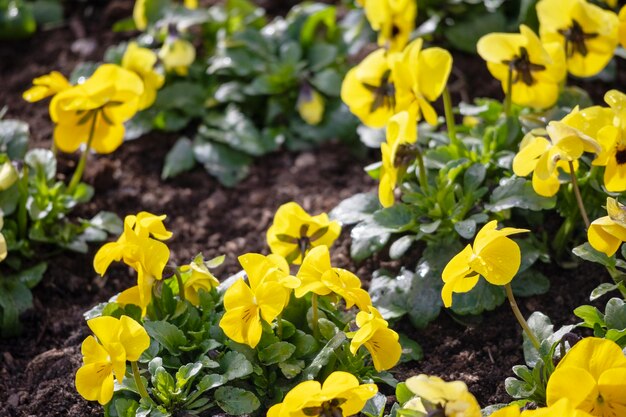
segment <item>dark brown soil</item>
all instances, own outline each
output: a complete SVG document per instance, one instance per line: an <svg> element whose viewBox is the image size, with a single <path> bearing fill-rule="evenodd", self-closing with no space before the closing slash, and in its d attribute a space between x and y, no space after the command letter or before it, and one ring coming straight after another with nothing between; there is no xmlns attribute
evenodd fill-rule
<svg viewBox="0 0 626 417"><path fill-rule="evenodd" d="M175 235L169 243L174 261L183 262L201 251L207 256L227 255L227 261L217 274L223 278L238 271L236 256L248 252L266 252L265 233L278 206L293 199L312 213L331 210L339 201L356 193L376 189L376 184L361 169L370 161L357 158L343 145L328 144L317 150L298 154L285 152L270 155L257 161L249 178L233 189L225 189L200 169L166 182L160 180L161 165L167 151L177 139L176 135L152 134L125 144L112 155L91 158L86 178L96 189L95 199L76 214L87 217L105 209L122 216L144 210L168 215L167 226ZM133 284L134 277L122 266L113 266L105 278L98 277L91 266L95 246L88 255L64 254L54 259L44 280L34 291L35 308L23 315L24 333L18 338L0 341L0 416L82 417L102 414L101 408L82 399L74 390L74 373L81 363L80 344L89 333L81 315L85 310ZM111 34L109 28L113 21L130 13L130 1L115 1L97 7L89 14L83 3L77 3L68 25L38 34L30 40L0 45L0 106L9 105L8 117L20 118L30 123L35 146L49 146L52 130L45 103L27 104L19 97L33 78L56 68L67 74L79 61L100 59L105 47L122 39L121 35ZM484 315L481 322L468 327L461 325L445 314L425 330L416 331L407 323L398 323L400 329L418 341L425 350L425 361L399 366L398 378L420 373L427 373L465 381L483 406L510 400L504 391L504 379L511 375L510 366L522 362L520 332L508 307L503 307ZM569 271L548 267L553 286L549 294L522 301L521 307L526 315L535 310L545 311L557 324L574 323L571 311L584 302L591 289L609 277L590 266ZM457 55L456 74L463 79L454 90L456 98L502 95L499 86L488 74L482 62L473 57ZM349 259L349 232L345 230L334 249L334 264L354 271L366 282L381 262L392 267L398 264L381 257L356 265ZM78 38L95 40L95 48L87 53L71 52L70 47ZM71 172L75 161L74 156L62 156L62 172ZM596 101L609 86L597 83L592 86ZM414 266L416 259L404 259L410 268Z"/></svg>

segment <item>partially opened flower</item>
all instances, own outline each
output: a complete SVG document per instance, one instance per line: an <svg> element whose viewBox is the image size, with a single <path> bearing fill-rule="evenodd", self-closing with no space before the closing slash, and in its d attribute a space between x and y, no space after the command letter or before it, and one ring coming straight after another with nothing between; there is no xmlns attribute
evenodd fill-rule
<svg viewBox="0 0 626 417"><path fill-rule="evenodd" d="M8 252L7 243L5 238L3 234L0 233L0 262L7 258ZM4 225L4 217L2 213L0 211L0 229L1 231Z"/></svg>
<svg viewBox="0 0 626 417"><path fill-rule="evenodd" d="M341 86L341 99L347 105L351 112L359 118L364 125L374 128L383 128L395 112L395 92L393 76L391 69L394 61L401 56L397 53L389 53L383 49L378 49L370 54L361 62L347 73Z"/></svg>
<svg viewBox="0 0 626 417"><path fill-rule="evenodd" d="M5 162L0 164L0 191L6 190L15 184L19 177L19 175L14 165L10 160L6 160Z"/></svg>
<svg viewBox="0 0 626 417"><path fill-rule="evenodd" d="M415 26L417 11L417 2L414 0L368 0L363 2L366 17L374 31L378 32L378 45L391 51L401 51L408 42L409 37Z"/></svg>
<svg viewBox="0 0 626 417"><path fill-rule="evenodd" d="M178 37L170 39L169 36L162 46L158 54L159 57L162 61L166 71L169 72L174 72L181 76L186 76L188 73L189 66L193 63L196 57L196 51L194 46L188 41Z"/></svg>
<svg viewBox="0 0 626 417"><path fill-rule="evenodd" d="M324 113L324 100L320 93L318 92L307 83L304 83L300 88L296 106L301 117L308 125L318 125L322 120Z"/></svg>
<svg viewBox="0 0 626 417"><path fill-rule="evenodd" d="M186 301L187 300L197 307L200 303L199 291L209 292L214 288L218 286L219 282L215 276L211 273L205 264L202 255L198 255L190 264L182 267L180 272L187 273L184 279L184 287L183 289Z"/></svg>
<svg viewBox="0 0 626 417"><path fill-rule="evenodd" d="M157 56L152 50L138 46L137 42L130 42L122 58L122 67L134 72L142 79L144 87L143 93L140 97L138 107L139 111L147 108L153 104L156 98L157 90L162 87L165 78L153 68L157 61Z"/></svg>
<svg viewBox="0 0 626 417"><path fill-rule="evenodd" d="M351 339L350 348L351 353L355 355L360 347L364 346L371 355L375 369L380 372L391 368L397 364L401 356L402 348L399 342L399 335L393 330L388 327L388 323L383 318L376 308L369 306L367 310L359 312L356 317L356 324L359 328L356 332L352 332L345 334Z"/></svg>
<svg viewBox="0 0 626 417"><path fill-rule="evenodd" d="M618 42L618 18L615 13L590 3L586 0L540 0L536 7L539 22L541 39L546 43L557 42L565 49L567 68L570 73L578 77L590 77L600 72L612 58Z"/></svg>
<svg viewBox="0 0 626 417"><path fill-rule="evenodd" d="M279 255L286 259L288 263L299 264L310 249L319 246L331 246L338 237L341 231L341 227L337 221L330 221L326 213L322 213L316 216L311 216L307 213L295 202L291 202L281 205L275 215L273 223L267 231L266 239L272 253Z"/></svg>
<svg viewBox="0 0 626 417"><path fill-rule="evenodd" d="M614 113L614 122L607 125L598 131L597 135L597 139L602 148L597 157L592 164L596 166L605 166L604 179L604 185L609 192L617 192L626 191L626 95L616 90L611 90L605 94L605 99Z"/></svg>
<svg viewBox="0 0 626 417"><path fill-rule="evenodd" d="M477 44L477 50L479 54L487 63L488 68L491 74L502 83L502 88L505 93L509 93L509 78L511 82L511 101L519 105L537 108L547 108L552 106L556 103L559 93L561 81L566 77L566 70L565 55L561 44L556 42L543 44L534 32L525 25L520 25L520 34L510 33L491 33L482 37Z"/></svg>
<svg viewBox="0 0 626 417"><path fill-rule="evenodd" d="M54 140L59 149L65 152L75 152L82 143L88 143L89 147L99 153L110 153L119 147L123 141L124 133L124 123L137 113L140 98L144 90L143 82L135 73L113 64L103 64L82 84L63 90L55 95L50 104L50 116L55 123Z"/></svg>
<svg viewBox="0 0 626 417"><path fill-rule="evenodd" d="M48 74L38 77L33 80L33 87L24 92L22 96L27 102L36 102L56 94L72 87L68 80L60 73L56 71L53 71Z"/></svg>
<svg viewBox="0 0 626 417"><path fill-rule="evenodd" d="M600 417L621 417L626 415L626 358L621 348L614 342L610 340L592 337L588 337L577 343L572 348L559 363L549 379L546 390L548 406L552 406L562 398L568 399L574 408L588 413L593 416Z"/></svg>
<svg viewBox="0 0 626 417"><path fill-rule="evenodd" d="M494 285L505 285L509 283L518 271L521 263L521 255L519 246L507 236L529 231L525 229L510 228L496 229L497 221L493 220L485 225L477 234L473 245L468 245L447 264L442 275L444 286L441 294L445 306L449 308L452 304L452 294L470 291L478 282L479 276L483 276L488 282Z"/></svg>
<svg viewBox="0 0 626 417"><path fill-rule="evenodd" d="M452 56L447 50L436 47L422 49L423 41L419 37L405 48L400 58L394 63L395 111L408 110L412 120L419 120L423 117L431 125L437 125L437 115L431 104L441 95L446 86L452 66Z"/></svg>
<svg viewBox="0 0 626 417"><path fill-rule="evenodd" d="M405 381L407 387L411 392L415 394L415 397L404 404L403 408L425 413L428 415L446 417L481 417L480 407L474 396L469 392L465 383L461 381L457 381L447 382L438 377L421 374L410 378Z"/></svg>
<svg viewBox="0 0 626 417"><path fill-rule="evenodd" d="M126 371L126 361L137 361L141 355L150 346L150 338L143 327L128 316L123 316L119 319L107 316L102 316L88 321L88 325L97 338L88 335L81 347L84 364L76 373L75 385L79 394L88 400L95 400L103 405L109 402L113 395L114 377L121 384Z"/></svg>
<svg viewBox="0 0 626 417"><path fill-rule="evenodd" d="M378 391L376 384L360 384L357 378L349 373L341 371L335 371L328 376L323 384L314 380L302 382L289 391L285 396L282 402L271 407L267 413L267 417L316 417L341 416L348 417L358 414L363 408L368 400L376 395Z"/></svg>
<svg viewBox="0 0 626 417"><path fill-rule="evenodd" d="M623 242L626 241L626 207L613 198L608 196L606 206L608 215L597 219L592 222L588 230L588 241L593 248L604 253L608 256L613 256Z"/></svg>

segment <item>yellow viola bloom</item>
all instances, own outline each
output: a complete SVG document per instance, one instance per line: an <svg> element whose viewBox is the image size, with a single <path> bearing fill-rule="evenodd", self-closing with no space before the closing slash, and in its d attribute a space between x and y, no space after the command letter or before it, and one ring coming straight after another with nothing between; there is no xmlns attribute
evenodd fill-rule
<svg viewBox="0 0 626 417"><path fill-rule="evenodd" d="M437 125L437 114L430 103L436 101L445 88L452 68L452 56L447 50L436 47L422 49L423 42L420 37L409 44L402 53L400 58L394 62L393 71L393 77L395 92L395 112L407 110L413 120L421 120L422 116L430 125Z"/></svg>
<svg viewBox="0 0 626 417"><path fill-rule="evenodd" d="M310 249L319 246L325 246L330 247L338 237L341 231L341 225L336 221L330 221L326 212L312 217L307 213L296 202L290 202L280 206L275 215L273 223L268 230L266 236L267 243L272 253L281 256L286 259L288 263L299 265L306 254Z"/></svg>
<svg viewBox="0 0 626 417"><path fill-rule="evenodd" d="M51 73L38 77L33 80L33 87L24 92L22 96L25 100L32 103L42 100L72 87L68 80L60 73L56 71L52 71Z"/></svg>
<svg viewBox="0 0 626 417"><path fill-rule="evenodd" d="M589 244L595 249L606 254L608 256L613 256L619 248L622 243L626 241L626 207L611 197L607 197L606 207L608 215L597 219L592 222L587 232Z"/></svg>
<svg viewBox="0 0 626 417"><path fill-rule="evenodd" d="M438 377L421 374L410 378L405 381L407 388L416 395L402 407L431 415L431 411L435 415L449 417L481 417L480 407L474 396L469 392L465 383L461 381L457 381L447 382Z"/></svg>
<svg viewBox="0 0 626 417"><path fill-rule="evenodd" d="M623 6L620 10L618 16L619 23L618 30L618 37L620 45L624 48L626 48L626 6Z"/></svg>
<svg viewBox="0 0 626 417"><path fill-rule="evenodd" d="M558 99L560 84L566 75L565 53L561 44L556 42L543 44L535 33L525 25L520 25L520 34L510 33L491 33L482 37L477 44L477 50L479 54L487 63L488 68L491 74L502 83L502 88L506 95L509 90L509 76L511 79L511 101L516 104L536 108L545 108L552 107Z"/></svg>
<svg viewBox="0 0 626 417"><path fill-rule="evenodd" d="M374 306L369 306L366 310L358 313L356 317L356 323L359 328L356 332L345 333L351 339L350 348L351 353L355 355L359 348L363 346L368 350L372 358L375 369L378 371L388 370L397 364L401 356L402 348L399 342L399 337L397 333L388 327L388 323Z"/></svg>
<svg viewBox="0 0 626 417"><path fill-rule="evenodd" d="M597 133L597 138L602 148L597 157L592 163L596 166L605 166L604 179L604 185L609 192L619 192L626 191L626 113L625 109L626 103L626 95L616 90L610 90L605 95L605 100L613 111L614 123L608 123L601 129Z"/></svg>
<svg viewBox="0 0 626 417"><path fill-rule="evenodd" d="M146 6L146 0L136 0L134 5L133 12L133 18L135 25L137 29L142 31L147 28L147 22L145 6Z"/></svg>
<svg viewBox="0 0 626 417"><path fill-rule="evenodd" d="M13 164L9 159L0 165L0 191L6 190L12 186L18 179L19 175Z"/></svg>
<svg viewBox="0 0 626 417"><path fill-rule="evenodd" d="M497 230L497 221L493 220L486 224L477 234L473 245L468 245L447 264L442 274L444 284L441 295L445 306L449 308L452 304L452 294L468 292L478 283L479 276L483 276L488 282L494 285L506 285L511 281L519 269L521 262L521 255L519 246L507 236L530 231L526 229L508 228Z"/></svg>
<svg viewBox="0 0 626 417"><path fill-rule="evenodd" d="M189 9L197 9L198 7L198 0L184 0L184 6Z"/></svg>
<svg viewBox="0 0 626 417"><path fill-rule="evenodd" d="M78 393L88 400L95 400L103 405L109 402L113 397L114 377L121 384L126 371L126 361L137 361L141 355L150 346L150 339L144 328L138 323L127 316L123 316L119 319L107 316L102 316L88 321L88 325L98 339L90 335L86 338L81 347L84 364L76 373L75 383Z"/></svg>
<svg viewBox="0 0 626 417"><path fill-rule="evenodd" d="M536 9L540 25L540 37L546 43L558 42L565 51L568 71L573 75L579 77L590 77L600 72L612 58L618 42L618 17L614 12L603 9L585 0L542 0L537 3Z"/></svg>
<svg viewBox="0 0 626 417"><path fill-rule="evenodd" d="M327 246L319 246L310 250L306 256L298 272L297 277L301 282L299 286L295 288L295 294L298 299L311 292L323 296L333 293L343 298L346 304L346 308L350 308L355 305L362 310L366 310L371 304L369 293L361 288L361 280L351 272L341 268L335 268L331 266L330 253Z"/></svg>
<svg viewBox="0 0 626 417"><path fill-rule="evenodd" d="M378 194L380 203L384 207L389 207L393 205L395 201L394 191L397 185L399 178L408 165L414 161L415 153L411 151L409 145L417 141L417 130L415 119L410 117L408 111L402 111L392 117L387 125L386 134L386 142L381 144L382 164L380 172Z"/></svg>
<svg viewBox="0 0 626 417"><path fill-rule="evenodd" d="M137 42L130 42L122 58L122 67L135 73L142 79L144 87L143 93L140 97L138 107L139 111L147 108L153 104L156 98L157 92L164 84L164 77L153 69L157 61L157 56L152 50L138 46Z"/></svg>
<svg viewBox="0 0 626 417"><path fill-rule="evenodd" d="M300 89L296 107L302 119L309 125L317 125L322 121L325 107L324 104L324 100L320 93L319 93L305 82Z"/></svg>
<svg viewBox="0 0 626 417"><path fill-rule="evenodd" d="M76 151L82 143L86 143L93 132L93 137L90 147L98 153L111 153L121 145L124 135L124 123L132 117L137 111L140 97L143 93L144 88L141 79L134 73L118 66L113 64L103 64L96 70L92 76L83 83L65 90L55 95L50 104L50 116L55 123L54 136L55 143L61 151L70 153Z"/></svg>
<svg viewBox="0 0 626 417"><path fill-rule="evenodd" d="M313 380L302 382L288 392L281 403L276 404L268 410L267 417L290 417L341 416L348 417L358 414L363 408L368 400L376 395L378 391L376 384L360 384L355 376L349 373L341 371L335 371L328 376L323 384Z"/></svg>
<svg viewBox="0 0 626 417"><path fill-rule="evenodd" d="M185 265L181 268L181 272L185 273L183 290L185 295L185 299L192 303L193 305L198 306L200 303L199 291L202 290L208 292L219 285L218 279L212 274L204 263L202 256L198 255L189 265Z"/></svg>
<svg viewBox="0 0 626 417"><path fill-rule="evenodd" d="M413 0L371 0L363 2L365 15L371 26L374 31L378 32L378 45L391 51L401 51L408 42L411 32L414 30L417 16L417 1Z"/></svg>
<svg viewBox="0 0 626 417"><path fill-rule="evenodd" d="M551 406L538 408L539 409L521 411L518 405L512 405L501 409L491 414L491 417L556 417L554 416L563 417L591 417L591 415L583 411L574 409L568 399L562 398Z"/></svg>
<svg viewBox="0 0 626 417"><path fill-rule="evenodd" d="M194 61L196 57L196 51L194 46L189 41L179 38L173 40L167 39L161 48L158 54L167 72L174 72L181 76L186 76L188 73L188 68Z"/></svg>
<svg viewBox="0 0 626 417"><path fill-rule="evenodd" d="M361 62L347 73L341 86L341 99L347 105L351 112L359 118L364 125L374 128L383 128L395 112L394 80L392 72L393 62L399 58L400 54L396 53L389 53L384 49L378 49L370 54Z"/></svg>
<svg viewBox="0 0 626 417"><path fill-rule="evenodd" d="M167 231L163 222L167 217L166 215L155 215L146 211L142 211L135 215L127 215L125 218L125 223L128 223L128 226L133 229L136 235L140 237L152 237L161 240L167 240L172 237L173 233L171 231Z"/></svg>
<svg viewBox="0 0 626 417"><path fill-rule="evenodd" d="M554 405L558 400L565 398L569 400L574 408L585 412L597 417L621 417L626 415L626 357L622 350L615 342L605 339L589 337L575 344L559 363L548 381L546 392L548 406Z"/></svg>
<svg viewBox="0 0 626 417"><path fill-rule="evenodd" d="M5 238L3 234L0 233L0 262L2 262L7 257L8 253L7 243ZM0 211L0 230L2 230L4 222L3 217L3 215Z"/></svg>

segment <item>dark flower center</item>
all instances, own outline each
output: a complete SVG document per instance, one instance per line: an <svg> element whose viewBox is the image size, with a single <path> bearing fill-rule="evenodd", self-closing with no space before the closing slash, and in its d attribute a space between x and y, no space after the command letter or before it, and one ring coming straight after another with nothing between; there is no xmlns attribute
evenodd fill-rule
<svg viewBox="0 0 626 417"><path fill-rule="evenodd" d="M417 149L413 146L409 144L402 144L398 147L393 163L394 167L408 166L415 160L417 153Z"/></svg>
<svg viewBox="0 0 626 417"><path fill-rule="evenodd" d="M303 413L308 416L315 417L313 416L326 417L343 417L343 412L340 406L347 401L344 399L340 398L336 398L329 401L324 402L318 407L307 407L302 409Z"/></svg>
<svg viewBox="0 0 626 417"><path fill-rule="evenodd" d="M293 236L286 234L277 234L276 237L279 241L296 245L296 247L292 252L287 255L286 259L289 264L300 256L304 257L308 251L312 247L312 243L324 236L330 227L326 226L320 228L310 235L308 233L310 226L309 224L302 224L299 231L299 236Z"/></svg>
<svg viewBox="0 0 626 417"><path fill-rule="evenodd" d="M619 165L621 165L626 164L626 148L623 149L617 149L615 157L618 164Z"/></svg>
<svg viewBox="0 0 626 417"><path fill-rule="evenodd" d="M543 65L532 63L526 48L522 47L520 49L520 54L515 56L513 59L501 61L505 64L508 65L510 70L513 71L512 83L522 82L529 86L533 85L534 81L532 73L538 71L542 71L547 68Z"/></svg>
<svg viewBox="0 0 626 417"><path fill-rule="evenodd" d="M363 83L363 86L371 92L374 96L374 100L370 108L370 113L372 113L381 107L392 108L395 106L395 89L393 84L389 80L391 71L387 70L383 75L379 86L374 86L369 84Z"/></svg>
<svg viewBox="0 0 626 417"><path fill-rule="evenodd" d="M565 49L568 58L573 56L576 53L580 53L584 58L588 53L588 49L586 43L587 40L594 39L600 35L597 33L585 33L581 25L576 20L572 20L572 24L570 27L563 29L559 29L558 32L565 37Z"/></svg>

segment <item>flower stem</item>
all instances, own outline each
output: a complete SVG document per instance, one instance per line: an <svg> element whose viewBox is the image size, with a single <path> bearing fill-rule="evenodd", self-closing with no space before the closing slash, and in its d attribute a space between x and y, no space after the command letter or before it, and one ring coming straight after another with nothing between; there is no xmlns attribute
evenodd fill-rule
<svg viewBox="0 0 626 417"><path fill-rule="evenodd" d="M318 320L319 322L318 301L318 295L314 293L313 292L311 300L312 316L312 323L314 336L317 340L319 337L319 325Z"/></svg>
<svg viewBox="0 0 626 417"><path fill-rule="evenodd" d="M176 266L174 269L174 273L176 277L178 285L179 299L183 302L187 301L186 300L184 288L184 284L179 270Z"/></svg>
<svg viewBox="0 0 626 417"><path fill-rule="evenodd" d="M579 207L580 212L585 224L586 229L589 229L590 223L588 216L583 203L575 172L573 162L569 160L569 169L575 196Z"/></svg>
<svg viewBox="0 0 626 417"><path fill-rule="evenodd" d="M138 391L141 397L146 400L153 405L153 402L142 381L141 382L140 372L136 361L132 361L131 364L133 375L134 380Z"/></svg>
<svg viewBox="0 0 626 417"><path fill-rule="evenodd" d="M510 282L504 286L506 291L507 297L509 301L510 305L517 320L524 331L535 348L539 352L540 344L536 337L532 332L528 324L521 313L514 297Z"/></svg>
<svg viewBox="0 0 626 417"><path fill-rule="evenodd" d="M282 312L278 315L277 320L277 334L280 340L282 340L283 334L282 316Z"/></svg>
<svg viewBox="0 0 626 417"><path fill-rule="evenodd" d="M427 192L429 188L427 175L424 162L422 153L418 146L416 146L416 159L418 163L419 175L419 182L420 186L424 192Z"/></svg>
<svg viewBox="0 0 626 417"><path fill-rule="evenodd" d="M507 81L508 81L506 94L505 99L504 108L505 114L507 117L511 116L512 98L512 84L513 74L513 70L510 65L508 69L508 74Z"/></svg>
<svg viewBox="0 0 626 417"><path fill-rule="evenodd" d="M68 194L72 194L82 178L86 163L86 160L89 153L95 132L96 121L97 121L99 111L97 110L93 112L93 116L90 129L88 140L75 171L72 177L67 190Z"/></svg>
<svg viewBox="0 0 626 417"><path fill-rule="evenodd" d="M18 211L17 216L18 228L18 232L21 239L26 239L27 235L28 212L26 205L28 198L29 194L28 190L29 186L29 166L24 162L22 170L22 176L19 180L18 185L20 196Z"/></svg>
<svg viewBox="0 0 626 417"><path fill-rule="evenodd" d="M453 113L451 97L447 85L443 92L444 111L448 133L449 138L452 145L459 148L459 143L458 139L456 135L456 126Z"/></svg>

